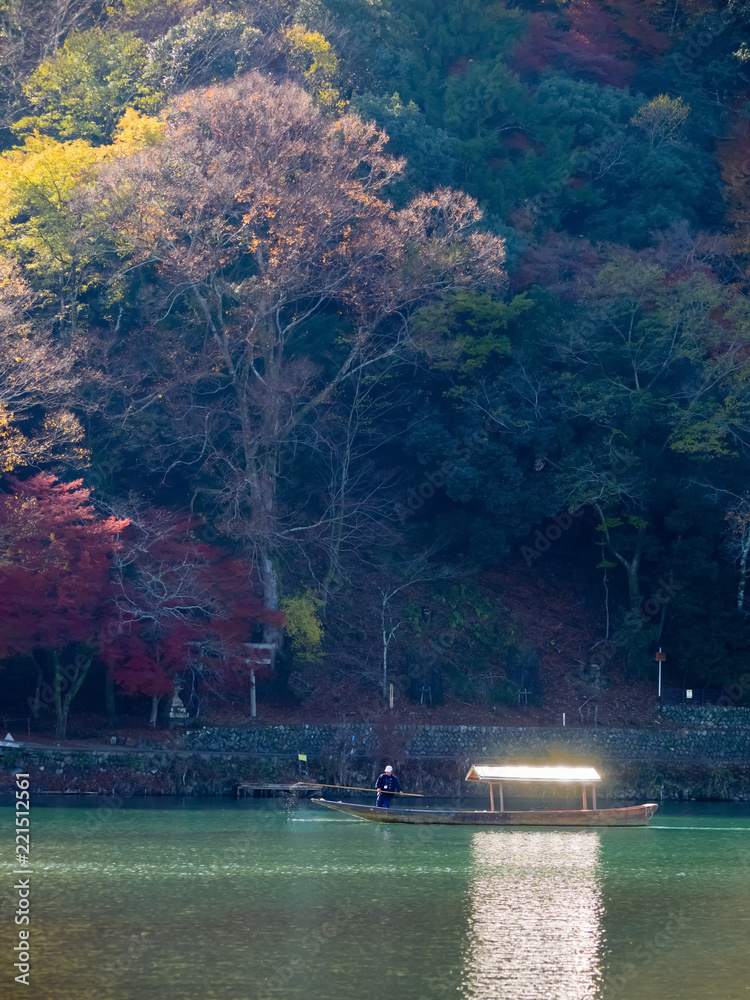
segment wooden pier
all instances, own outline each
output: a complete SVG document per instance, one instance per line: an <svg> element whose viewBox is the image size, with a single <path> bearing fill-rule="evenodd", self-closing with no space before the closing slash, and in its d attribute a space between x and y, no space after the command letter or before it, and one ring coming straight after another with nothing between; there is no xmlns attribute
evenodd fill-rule
<svg viewBox="0 0 750 1000"><path fill-rule="evenodd" d="M324 786L317 784L301 784L297 783L287 784L257 783L253 782L245 782L234 785L234 794L236 798L251 796L256 797L272 796L282 794L305 794L320 791Z"/></svg>

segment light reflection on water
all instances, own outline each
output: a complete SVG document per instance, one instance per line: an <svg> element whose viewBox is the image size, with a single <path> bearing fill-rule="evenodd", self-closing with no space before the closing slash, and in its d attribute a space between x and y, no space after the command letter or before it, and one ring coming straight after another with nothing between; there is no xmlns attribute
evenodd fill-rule
<svg viewBox="0 0 750 1000"><path fill-rule="evenodd" d="M429 1000L750 1000L746 947L750 936L750 807L743 805L665 807L651 829L567 830L487 830L457 827L388 827L340 818L327 819L305 802L286 809L270 802L198 803L185 808L79 807L33 808L34 985L22 995L31 1000ZM0 805L0 998L17 996L7 959L13 946L12 810Z"/></svg>
<svg viewBox="0 0 750 1000"><path fill-rule="evenodd" d="M478 831L473 834L472 851L475 873L471 880L471 904L464 978L467 1000L526 1000L547 997L557 1000L588 1000L596 996L600 975L598 962L601 933L602 892L599 882L600 840L597 831L575 832L543 831L501 835L494 831Z"/></svg>

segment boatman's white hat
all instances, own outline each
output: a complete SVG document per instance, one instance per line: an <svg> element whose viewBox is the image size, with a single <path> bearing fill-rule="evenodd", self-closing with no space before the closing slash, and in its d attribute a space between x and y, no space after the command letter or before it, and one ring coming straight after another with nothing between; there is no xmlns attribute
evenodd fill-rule
<svg viewBox="0 0 750 1000"><path fill-rule="evenodd" d="M393 767L391 765L387 765L385 768L385 772L391 772L393 771Z"/></svg>

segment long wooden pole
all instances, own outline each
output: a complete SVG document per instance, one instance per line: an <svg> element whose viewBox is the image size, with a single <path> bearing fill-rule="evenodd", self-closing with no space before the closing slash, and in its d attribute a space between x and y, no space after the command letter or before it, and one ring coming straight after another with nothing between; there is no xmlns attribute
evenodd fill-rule
<svg viewBox="0 0 750 1000"><path fill-rule="evenodd" d="M321 787L327 787L348 790L352 790L376 792L380 792L384 794L408 796L413 797L425 797L420 793L416 793L398 792L394 791L390 792L388 790L372 788L367 788L356 786L346 786L317 782L298 782L294 784L299 785Z"/></svg>

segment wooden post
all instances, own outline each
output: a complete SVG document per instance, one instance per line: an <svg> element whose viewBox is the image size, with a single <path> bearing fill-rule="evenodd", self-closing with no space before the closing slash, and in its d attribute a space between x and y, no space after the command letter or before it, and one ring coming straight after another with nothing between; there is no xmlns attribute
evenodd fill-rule
<svg viewBox="0 0 750 1000"><path fill-rule="evenodd" d="M389 692L389 706L392 710L394 706L394 686L391 682Z"/></svg>
<svg viewBox="0 0 750 1000"><path fill-rule="evenodd" d="M494 803L494 799L493 786L492 782L489 783L490 801L490 811L495 812Z"/></svg>
<svg viewBox="0 0 750 1000"><path fill-rule="evenodd" d="M500 812L504 812L503 788L502 783L499 784L500 806Z"/></svg>
<svg viewBox="0 0 750 1000"><path fill-rule="evenodd" d="M592 784L592 806L593 810L597 810L596 793L596 786Z"/></svg>
<svg viewBox="0 0 750 1000"><path fill-rule="evenodd" d="M582 787L582 800L583 804L582 807L585 812L587 809L587 801L586 788L584 784Z"/></svg>
<svg viewBox="0 0 750 1000"><path fill-rule="evenodd" d="M250 670L250 678L251 682L250 687L250 700L251 718L256 718L256 681L254 668Z"/></svg>

